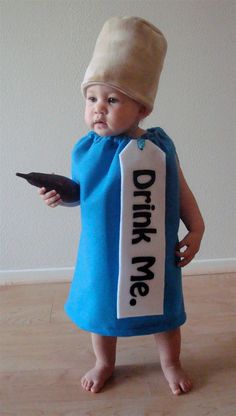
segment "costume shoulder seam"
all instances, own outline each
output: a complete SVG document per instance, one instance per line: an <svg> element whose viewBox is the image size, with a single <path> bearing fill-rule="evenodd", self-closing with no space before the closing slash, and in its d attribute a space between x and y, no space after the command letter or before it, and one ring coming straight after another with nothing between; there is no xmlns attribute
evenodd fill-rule
<svg viewBox="0 0 236 416"><path fill-rule="evenodd" d="M165 140L170 143L175 147L175 145L173 139L167 134L165 130L160 127L159 128L158 126L157 131L161 138Z"/></svg>
<svg viewBox="0 0 236 416"><path fill-rule="evenodd" d="M83 136L77 140L74 144L72 148L72 153L78 149L78 147L80 147L84 142L88 140L89 136L87 133L85 136Z"/></svg>

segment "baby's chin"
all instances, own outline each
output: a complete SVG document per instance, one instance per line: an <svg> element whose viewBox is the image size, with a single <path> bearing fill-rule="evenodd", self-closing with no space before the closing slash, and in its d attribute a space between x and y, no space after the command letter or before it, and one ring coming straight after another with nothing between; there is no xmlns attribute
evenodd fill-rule
<svg viewBox="0 0 236 416"><path fill-rule="evenodd" d="M94 124L87 126L91 128L89 129L93 131L97 134L102 137L115 136L125 135L126 136L130 134L132 137L132 133L131 133L128 131L124 131L120 129L112 129L107 123L103 122L99 122L95 123L92 123Z"/></svg>
<svg viewBox="0 0 236 416"><path fill-rule="evenodd" d="M101 136L105 136L109 135L110 131L110 130L107 125L107 124L102 122L98 122L93 125L93 130L98 134Z"/></svg>

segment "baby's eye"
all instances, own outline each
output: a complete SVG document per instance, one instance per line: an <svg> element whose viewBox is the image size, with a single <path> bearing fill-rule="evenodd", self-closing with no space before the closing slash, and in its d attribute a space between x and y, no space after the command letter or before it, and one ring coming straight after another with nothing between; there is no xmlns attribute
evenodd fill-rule
<svg viewBox="0 0 236 416"><path fill-rule="evenodd" d="M113 104L118 102L118 99L114 97L109 97L108 99L108 103Z"/></svg>
<svg viewBox="0 0 236 416"><path fill-rule="evenodd" d="M96 98L92 96L90 97L87 98L87 99L92 102L96 102Z"/></svg>

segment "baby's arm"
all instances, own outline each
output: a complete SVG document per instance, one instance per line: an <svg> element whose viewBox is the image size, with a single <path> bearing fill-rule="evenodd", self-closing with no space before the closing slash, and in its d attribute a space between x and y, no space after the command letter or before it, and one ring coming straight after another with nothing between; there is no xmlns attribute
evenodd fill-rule
<svg viewBox="0 0 236 416"><path fill-rule="evenodd" d="M58 206L58 205L62 203L62 201L59 194L54 190L47 192L45 191L47 190L43 187L41 188L40 188L38 192L42 199L49 207L54 208Z"/></svg>
<svg viewBox="0 0 236 416"><path fill-rule="evenodd" d="M199 250L205 227L203 219L197 203L195 198L188 185L184 177L182 170L179 166L180 196L180 216L188 231L187 235L181 240L177 246L176 255L181 258L177 266L183 267L189 263L193 259L195 255ZM183 247L187 247L184 251L180 251Z"/></svg>

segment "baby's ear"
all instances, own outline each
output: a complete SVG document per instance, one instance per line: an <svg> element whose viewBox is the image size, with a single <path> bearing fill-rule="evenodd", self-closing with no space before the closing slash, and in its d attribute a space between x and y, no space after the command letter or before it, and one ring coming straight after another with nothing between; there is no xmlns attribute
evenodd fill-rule
<svg viewBox="0 0 236 416"><path fill-rule="evenodd" d="M151 110L147 109L145 106L141 105L140 108L140 113L141 119L143 119L147 117L151 112Z"/></svg>

